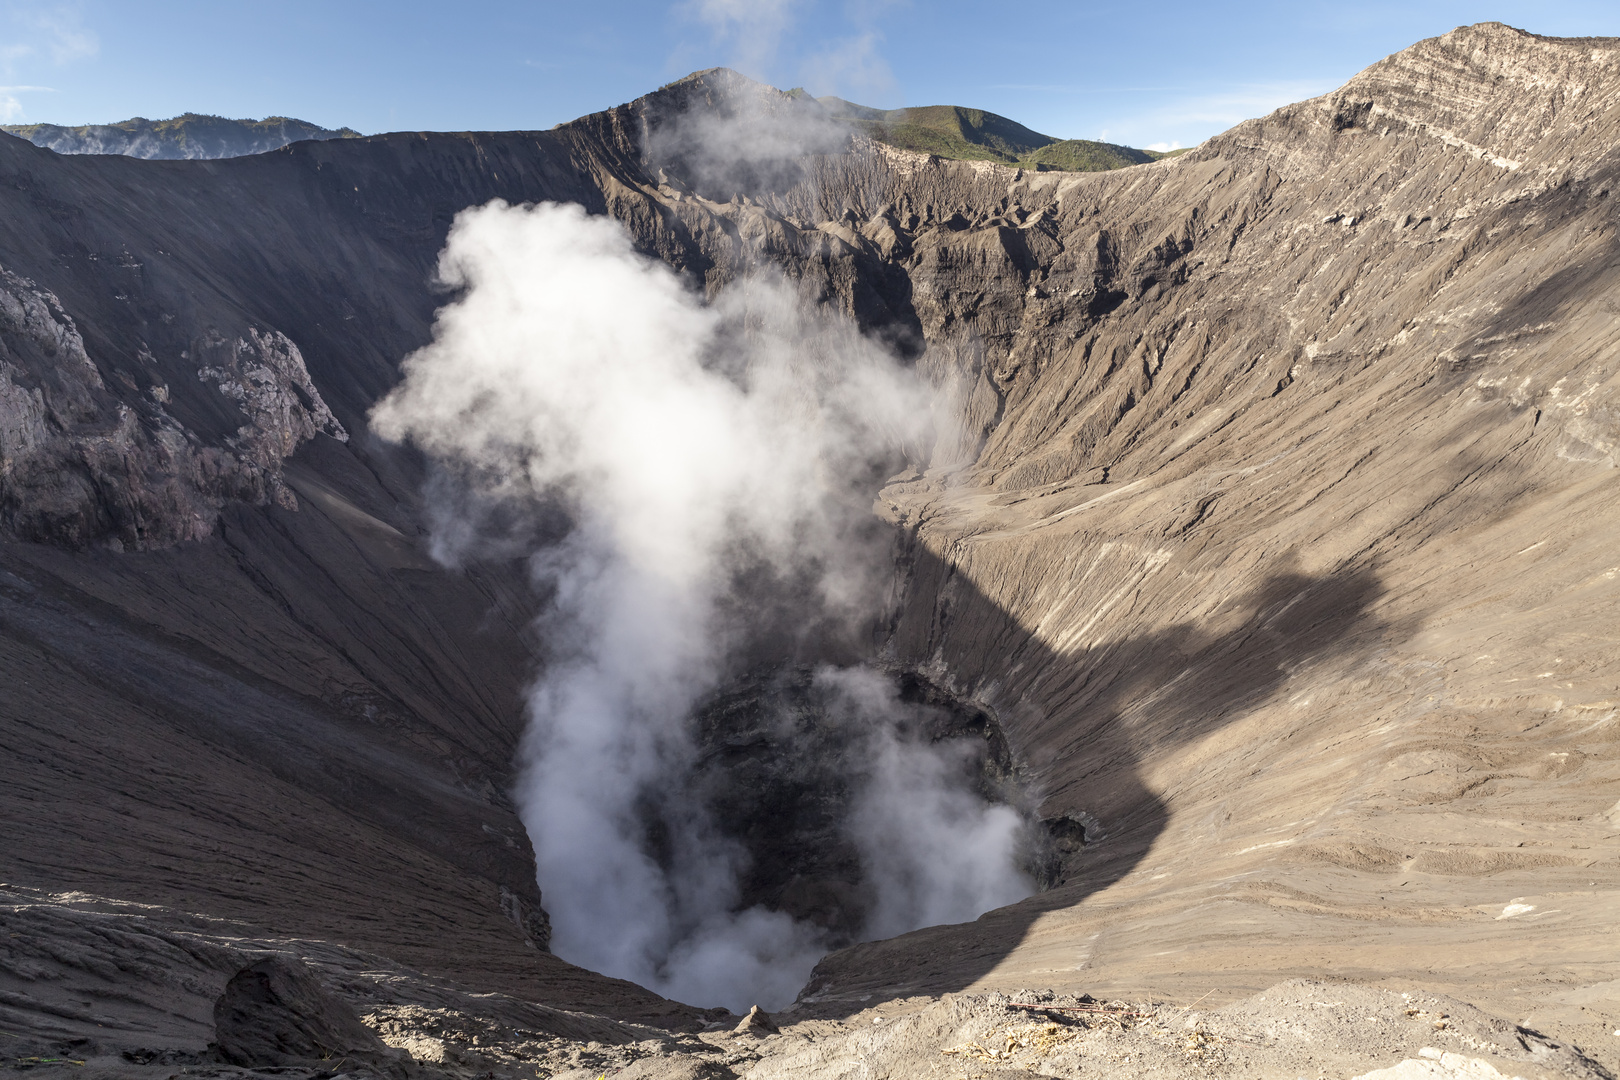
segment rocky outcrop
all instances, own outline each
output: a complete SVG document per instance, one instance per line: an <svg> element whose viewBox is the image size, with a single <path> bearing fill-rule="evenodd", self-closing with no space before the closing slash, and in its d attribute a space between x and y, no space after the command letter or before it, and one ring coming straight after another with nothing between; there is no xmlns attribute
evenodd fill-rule
<svg viewBox="0 0 1620 1080"><path fill-rule="evenodd" d="M348 436L314 388L296 345L282 334L249 327L246 336L228 340L211 328L181 354L201 362L194 378L215 387L239 412L245 423L214 446L175 418L168 408L175 395L168 384L147 378L143 387L121 371L119 387L110 390L73 320L53 293L0 269L0 526L11 538L77 547L99 544L117 551L163 547L208 536L227 502L274 503L296 510L297 500L282 481L282 464L302 443L320 433L345 442ZM143 347L137 356L148 368L156 362Z"/></svg>

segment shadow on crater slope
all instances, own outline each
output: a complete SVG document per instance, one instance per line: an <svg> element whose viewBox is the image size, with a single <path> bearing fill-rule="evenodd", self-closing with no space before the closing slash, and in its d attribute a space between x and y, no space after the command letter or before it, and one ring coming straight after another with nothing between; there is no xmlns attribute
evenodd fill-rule
<svg viewBox="0 0 1620 1080"><path fill-rule="evenodd" d="M1297 668L1317 662L1350 663L1410 628L1393 627L1370 610L1383 593L1376 571L1363 568L1320 577L1277 566L1251 592L1232 598L1205 623L1179 623L1150 634L1057 654L930 552L919 553L913 587L924 597L941 597L927 630L912 636L904 622L896 639L899 650L927 658L951 622L973 625L972 636L996 640L1005 669L988 673L994 680L1018 679L1018 671L1039 673L1025 681L1026 695L1064 702L1063 748L1044 751L1049 760L1024 762L1025 781L1039 793L1055 759L1062 763L1063 791L1047 799L1048 807L1085 814L1101 831L1088 827L1086 848L1066 862L1064 883L1020 903L988 913L972 923L928 928L890 940L854 945L822 960L800 1000L813 1015L841 1015L861 1010L875 996L933 995L965 989L993 970L1024 939L1031 923L1044 912L1070 907L1121 879L1139 865L1167 825L1168 809L1144 776L1145 764L1156 754L1206 738L1229 722L1269 700ZM1041 718L1014 713L1000 718L1014 746L1028 749L1044 742Z"/></svg>

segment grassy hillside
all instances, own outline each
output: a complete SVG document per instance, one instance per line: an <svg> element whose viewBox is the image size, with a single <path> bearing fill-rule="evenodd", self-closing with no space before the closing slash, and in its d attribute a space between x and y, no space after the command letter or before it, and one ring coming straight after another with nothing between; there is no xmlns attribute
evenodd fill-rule
<svg viewBox="0 0 1620 1080"><path fill-rule="evenodd" d="M930 106L891 110L875 109L832 97L816 99L835 116L849 121L876 140L904 149L960 160L986 160L1035 170L1102 171L1143 163L1184 151L1165 154L1091 140L1058 140L991 112L958 106Z"/></svg>
<svg viewBox="0 0 1620 1080"><path fill-rule="evenodd" d="M1070 171L1103 171L1156 160L1152 152L1120 145L1088 140L1058 140L1039 148L1024 156L1020 162L1028 167L1056 169Z"/></svg>

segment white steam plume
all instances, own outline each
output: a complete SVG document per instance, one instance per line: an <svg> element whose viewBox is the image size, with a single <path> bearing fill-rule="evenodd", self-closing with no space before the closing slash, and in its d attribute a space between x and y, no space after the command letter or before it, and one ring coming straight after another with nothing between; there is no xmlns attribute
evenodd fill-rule
<svg viewBox="0 0 1620 1080"><path fill-rule="evenodd" d="M887 579L887 539L872 526L871 495L907 449L930 446L935 418L930 388L846 324L804 306L786 284L756 281L735 285L706 307L664 265L637 254L620 225L570 206L512 207L498 201L459 215L441 260L441 276L462 295L440 311L433 342L405 361L405 382L374 411L374 428L386 438L409 439L465 479L485 502L560 506L569 524L564 536L533 554L536 578L553 588L544 673L532 692L519 803L534 846L558 956L695 1003L774 1007L791 1000L824 947L817 930L765 909L736 910L745 852L719 832L687 785L695 764L687 723L692 707L767 635L776 656L835 653L873 613ZM869 864L878 902L870 926L881 934L971 916L1030 891L1012 864L1016 815L953 789L945 760L888 732L901 707L866 674L824 673L842 706L874 730L872 778L849 825ZM648 850L649 811L665 830L660 856Z"/></svg>
<svg viewBox="0 0 1620 1080"><path fill-rule="evenodd" d="M865 735L863 748L871 767L860 789L848 824L875 899L864 928L866 938L885 938L925 926L963 921L1030 895L1032 885L1015 864L1025 826L1022 816L1009 805L988 805L960 782L966 743L932 745L904 737L918 710L901 702L892 681L864 667L819 671L818 681L831 697L835 720L844 719Z"/></svg>
<svg viewBox="0 0 1620 1080"><path fill-rule="evenodd" d="M719 202L729 201L735 194L788 190L808 179L806 165L815 157L841 154L849 150L854 132L847 121L833 117L815 100L790 95L731 71L721 70L705 72L668 88L668 98L650 105L643 118L647 126L643 138L644 160L650 170L688 182L696 192Z"/></svg>

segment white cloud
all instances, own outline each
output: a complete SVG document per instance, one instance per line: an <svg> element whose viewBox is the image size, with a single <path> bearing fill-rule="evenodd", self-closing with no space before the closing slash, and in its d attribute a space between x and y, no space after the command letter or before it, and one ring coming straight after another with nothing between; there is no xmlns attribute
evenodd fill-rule
<svg viewBox="0 0 1620 1080"><path fill-rule="evenodd" d="M30 94L54 92L51 87L25 84L30 77L39 78L48 68L59 67L95 56L99 51L99 41L95 33L86 27L76 7L68 5L7 4L0 0L0 78L11 85L0 85L0 122L15 123L29 119L24 99Z"/></svg>
<svg viewBox="0 0 1620 1080"><path fill-rule="evenodd" d="M26 79L31 75L38 77L46 67L58 67L95 56L99 50L99 39L84 24L76 8L62 5L30 6L15 3L0 7L0 79ZM0 86L0 122L13 123L27 118L23 95L50 91L49 87L17 84Z"/></svg>
<svg viewBox="0 0 1620 1080"><path fill-rule="evenodd" d="M715 44L726 48L732 65L757 78L763 76L774 62L784 37L793 22L799 0L688 0L675 8L681 13L706 25L710 30Z"/></svg>
<svg viewBox="0 0 1620 1080"><path fill-rule="evenodd" d="M1183 148L1179 142L1164 142L1160 142L1147 145L1144 149L1159 153L1166 153Z"/></svg>
<svg viewBox="0 0 1620 1080"><path fill-rule="evenodd" d="M1105 138L1132 145L1141 145L1151 139L1155 144L1152 148L1175 141L1183 145L1195 145L1246 120L1264 116L1286 105L1318 96L1331 90L1338 82L1292 80L1236 85L1212 91L1165 97L1149 108L1131 113L1106 116Z"/></svg>
<svg viewBox="0 0 1620 1080"><path fill-rule="evenodd" d="M25 110L18 94L43 93L53 92L51 87L27 85L18 85L8 86L0 85L0 122L13 123L25 117Z"/></svg>
<svg viewBox="0 0 1620 1080"><path fill-rule="evenodd" d="M59 65L96 56L99 52L99 39L95 33L84 26L77 12L70 9L59 8L36 13L31 21L43 35L45 46L54 62Z"/></svg>
<svg viewBox="0 0 1620 1080"><path fill-rule="evenodd" d="M800 66L800 83L819 96L834 94L866 104L887 100L895 94L898 84L891 68L879 50L883 35L873 30L869 30L854 37L829 42L824 49L804 59Z"/></svg>

